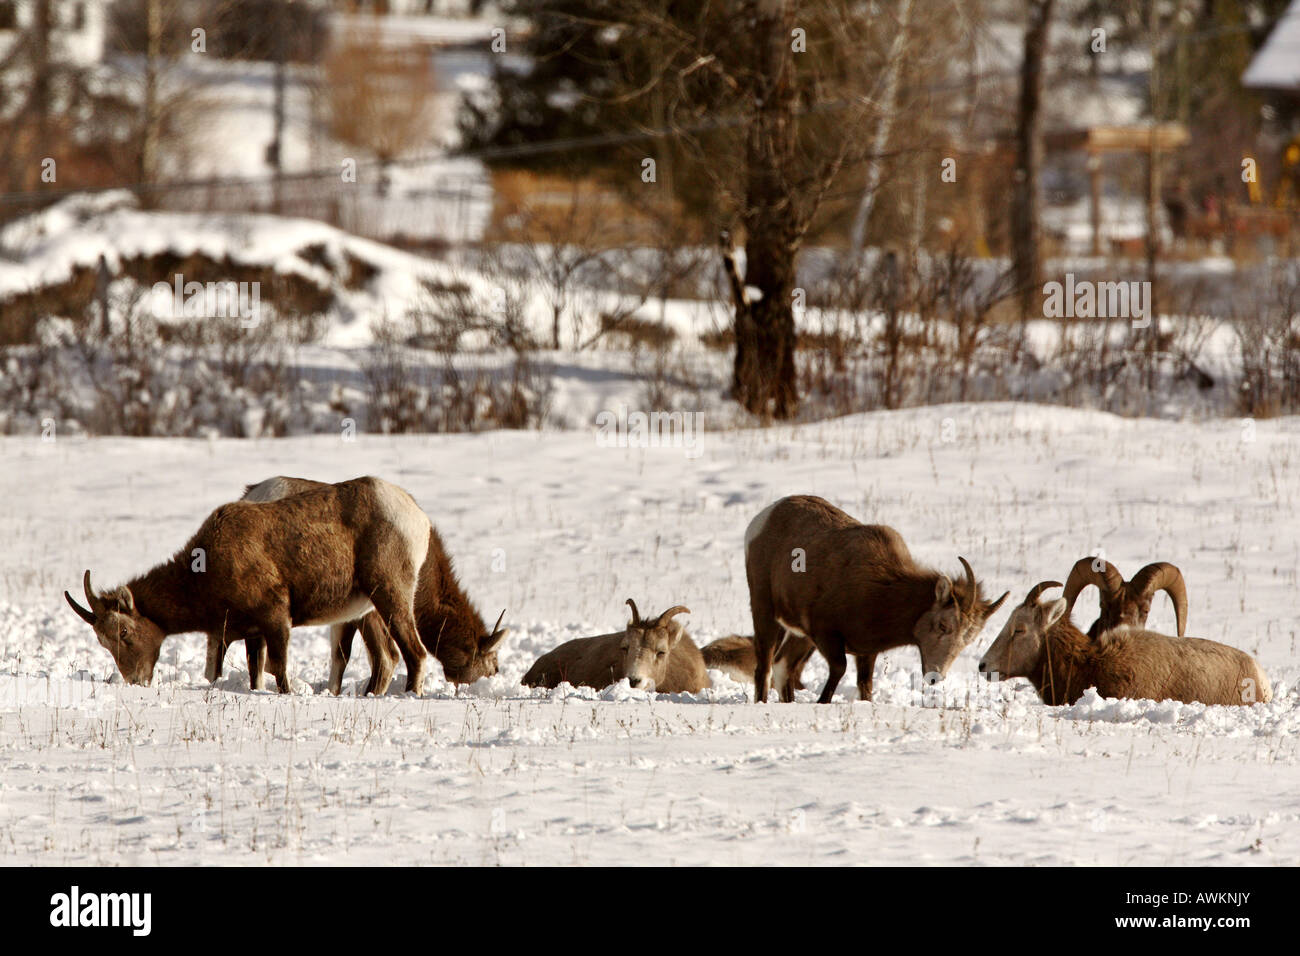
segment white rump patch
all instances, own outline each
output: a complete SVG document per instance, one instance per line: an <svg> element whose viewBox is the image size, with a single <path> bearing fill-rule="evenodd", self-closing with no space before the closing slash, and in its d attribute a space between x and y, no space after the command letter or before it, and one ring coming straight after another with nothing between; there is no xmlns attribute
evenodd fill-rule
<svg viewBox="0 0 1300 956"><path fill-rule="evenodd" d="M261 482L253 486L243 495L242 500L254 503L264 503L278 500L293 494L294 490L288 481L282 476L277 476Z"/></svg>
<svg viewBox="0 0 1300 956"><path fill-rule="evenodd" d="M406 543L414 571L418 573L424 562L428 551L431 521L415 501L402 489L381 479L374 479L378 508Z"/></svg>
<svg viewBox="0 0 1300 956"><path fill-rule="evenodd" d="M744 539L744 548L747 556L751 544L762 532L766 525L771 513L779 501L764 508L747 526Z"/></svg>

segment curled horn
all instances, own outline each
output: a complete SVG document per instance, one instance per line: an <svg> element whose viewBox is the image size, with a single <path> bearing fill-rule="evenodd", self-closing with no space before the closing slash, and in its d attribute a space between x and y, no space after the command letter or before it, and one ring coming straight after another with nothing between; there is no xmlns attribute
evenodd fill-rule
<svg viewBox="0 0 1300 956"><path fill-rule="evenodd" d="M1122 575L1116 567L1109 562L1104 562L1104 570L1099 572L1093 569L1094 557L1085 557L1078 560L1071 569L1064 587L1064 596L1067 603L1066 616L1070 613L1079 594L1086 587L1094 584L1099 588L1101 605L1104 611L1122 593L1124 582Z"/></svg>
<svg viewBox="0 0 1300 956"><path fill-rule="evenodd" d="M967 560L959 555L958 559L965 571L970 587L970 597L966 608L966 612L973 612L977 597L977 587L975 577L972 569Z"/></svg>
<svg viewBox="0 0 1300 956"><path fill-rule="evenodd" d="M1059 581L1045 581L1037 584L1031 588L1023 603L1024 607L1032 607L1036 605L1039 598L1044 591L1058 587L1064 587Z"/></svg>
<svg viewBox="0 0 1300 956"><path fill-rule="evenodd" d="M689 614L690 610L684 606L678 605L663 612L658 616L657 621L659 624L665 623L674 616L681 613L685 613Z"/></svg>
<svg viewBox="0 0 1300 956"><path fill-rule="evenodd" d="M1174 603L1178 637L1184 636L1188 609L1188 601L1185 584L1180 570L1173 564L1166 562L1155 562L1144 567L1132 578L1129 584L1130 592L1141 599L1149 599L1157 591L1162 590L1166 592Z"/></svg>
<svg viewBox="0 0 1300 956"><path fill-rule="evenodd" d="M633 626L641 624L641 618L633 599L628 598L625 603L630 607L633 619L632 622Z"/></svg>

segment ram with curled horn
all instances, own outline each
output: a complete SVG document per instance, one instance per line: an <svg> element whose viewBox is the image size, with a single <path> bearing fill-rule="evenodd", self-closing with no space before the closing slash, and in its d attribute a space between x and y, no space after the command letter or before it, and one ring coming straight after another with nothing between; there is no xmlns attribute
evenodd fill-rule
<svg viewBox="0 0 1300 956"><path fill-rule="evenodd" d="M626 678L631 687L663 693L697 692L711 686L700 650L675 616L691 613L687 607L676 605L652 618L642 618L634 601L627 598L631 616L624 630L589 638L580 638L563 643L539 658L521 680L525 686L552 688L564 683L600 689Z"/></svg>
<svg viewBox="0 0 1300 956"><path fill-rule="evenodd" d="M1218 705L1249 705L1272 700L1271 682L1252 656L1236 648L1210 640L1163 635L1134 625L1118 625L1090 638L1070 622L1066 598L1039 600L1045 590L1063 585L1050 581L1035 585L1021 604L1014 608L997 637L979 663L979 672L989 681L1022 677L1030 680L1043 703L1054 706L1074 704L1092 687L1103 698L1170 700Z"/></svg>
<svg viewBox="0 0 1300 956"><path fill-rule="evenodd" d="M1106 631L1122 625L1144 627L1150 612L1153 596L1160 591L1165 591L1173 602L1178 636L1184 637L1187 623L1188 601L1184 580L1179 568L1168 562L1156 562L1146 565L1127 582L1116 566L1100 558L1086 557L1078 560L1072 568L1064 586L1067 617L1071 613L1080 593L1091 584L1098 587L1101 613L1088 630L1088 635L1093 638Z"/></svg>

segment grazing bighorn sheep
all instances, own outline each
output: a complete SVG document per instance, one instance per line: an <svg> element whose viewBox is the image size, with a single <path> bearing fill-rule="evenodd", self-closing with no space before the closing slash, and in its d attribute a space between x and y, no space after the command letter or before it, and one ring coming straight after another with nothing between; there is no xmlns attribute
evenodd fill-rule
<svg viewBox="0 0 1300 956"><path fill-rule="evenodd" d="M1070 616L1080 592L1091 584L1098 587L1100 602L1100 615L1087 631L1092 638L1119 625L1144 627L1150 611L1152 599L1157 591L1165 591L1173 601L1178 637L1185 635L1188 606L1186 588L1180 569L1168 562L1150 563L1127 581L1113 564L1098 558L1086 557L1078 560L1072 568L1065 584L1066 618Z"/></svg>
<svg viewBox="0 0 1300 956"><path fill-rule="evenodd" d="M681 624L672 620L675 615L691 612L683 606L674 606L654 618L641 619L633 599L626 600L633 616L623 631L565 642L539 658L522 679L524 686L553 688L564 682L577 686L603 688L626 677L631 687L664 693L697 692L711 686L701 652Z"/></svg>
<svg viewBox="0 0 1300 956"><path fill-rule="evenodd" d="M127 683L149 684L164 639L171 634L195 631L265 640L267 666L282 693L290 691L287 664L290 627L353 620L373 608L388 624L408 669L407 691L422 691L425 659L413 612L417 575L424 564L432 538L430 521L406 491L378 478L364 477L264 503L232 502L214 510L191 539L172 559L110 592L95 594L87 570L82 583L89 609L81 606L65 591L69 606L94 628L98 640L111 654ZM250 683L255 690L264 686L259 654L249 653ZM203 566L190 564L198 552L205 556Z"/></svg>
<svg viewBox="0 0 1300 956"><path fill-rule="evenodd" d="M752 520L745 534L746 569L755 633L755 700L766 703L773 655L783 632L810 639L829 664L830 674L818 702L830 702L846 668L846 653L857 658L859 699L871 700L874 660L881 651L912 644L920 649L923 672L931 683L945 676L953 661L1008 595L988 603L966 559L959 557L966 577L954 581L942 573L916 565L897 530L881 525L864 525L820 497L794 495L775 502Z"/></svg>
<svg viewBox="0 0 1300 956"><path fill-rule="evenodd" d="M497 649L509 631L500 627L500 617L491 633L486 630L476 609L461 589L440 536L431 524L427 556L418 576L414 606L415 620L425 649L441 662L447 680L455 684L467 684L498 673ZM383 694L391 681L399 648L378 616L371 613L357 620L330 625L331 662L329 690L337 696L341 691L342 677L351 656L354 634L360 629L370 662L371 676L365 692ZM278 476L247 487L241 501L264 502L330 486L326 483L307 479ZM209 636L209 680L219 679L226 645L219 634Z"/></svg>
<svg viewBox="0 0 1300 956"><path fill-rule="evenodd" d="M753 636L729 635L700 648L706 667L722 671L734 680L745 683L753 680L757 662ZM803 690L802 671L815 649L811 641L788 633L775 651L771 682L778 690L784 703L794 700L794 690Z"/></svg>
<svg viewBox="0 0 1300 956"><path fill-rule="evenodd" d="M1033 586L1020 606L1016 607L978 666L981 674L991 680L1023 676L1031 681L1043 702L1051 705L1074 704L1088 687L1095 687L1102 697L1182 701L1226 705L1239 705L1272 700L1272 689L1266 676L1250 654L1210 640L1169 636L1125 624L1102 633L1096 639L1088 637L1070 622L1065 597L1039 603L1042 591L1063 585L1049 580Z"/></svg>

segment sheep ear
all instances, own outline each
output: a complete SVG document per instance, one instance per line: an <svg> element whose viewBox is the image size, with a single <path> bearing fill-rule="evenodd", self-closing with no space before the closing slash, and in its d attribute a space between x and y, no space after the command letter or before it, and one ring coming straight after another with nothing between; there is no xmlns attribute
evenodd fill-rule
<svg viewBox="0 0 1300 956"><path fill-rule="evenodd" d="M106 603L111 604L114 610L126 614L132 614L135 610L133 595L128 587L121 586L105 596Z"/></svg>
<svg viewBox="0 0 1300 956"><path fill-rule="evenodd" d="M940 574L936 583L935 590L935 598L937 604L943 604L948 602L952 594L952 585L950 580L945 574Z"/></svg>
<svg viewBox="0 0 1300 956"><path fill-rule="evenodd" d="M1042 618L1044 627L1049 628L1055 624L1062 616L1065 612L1067 603L1064 597L1055 600L1041 607L1039 612Z"/></svg>

